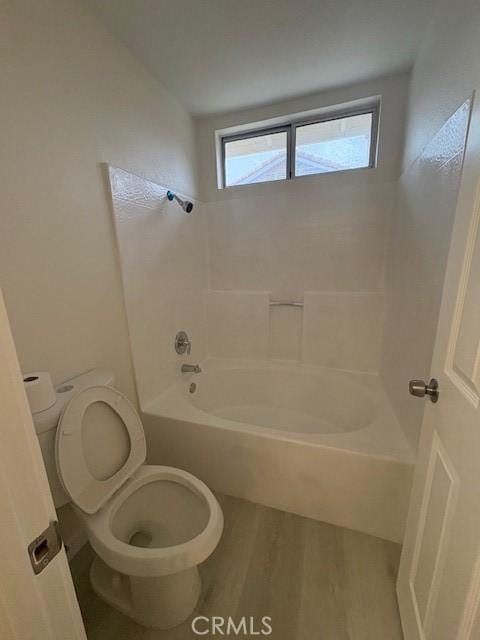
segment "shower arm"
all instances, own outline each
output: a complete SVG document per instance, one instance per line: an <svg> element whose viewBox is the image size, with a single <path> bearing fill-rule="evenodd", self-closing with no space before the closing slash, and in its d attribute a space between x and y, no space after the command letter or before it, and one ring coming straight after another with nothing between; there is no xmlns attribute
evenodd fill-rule
<svg viewBox="0 0 480 640"><path fill-rule="evenodd" d="M168 192L167 190L167 197L169 201L171 201L176 200L177 202L183 210L187 213L191 213L194 207L193 203L187 200L183 200L177 196L177 194L169 190Z"/></svg>

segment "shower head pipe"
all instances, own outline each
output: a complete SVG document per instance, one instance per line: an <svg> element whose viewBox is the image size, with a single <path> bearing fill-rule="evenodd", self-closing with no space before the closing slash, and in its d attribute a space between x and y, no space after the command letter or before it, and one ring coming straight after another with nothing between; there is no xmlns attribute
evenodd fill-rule
<svg viewBox="0 0 480 640"><path fill-rule="evenodd" d="M184 211L188 213L191 213L193 209L193 203L187 200L183 200L177 196L174 192L170 191L167 192L167 197L169 201L173 201L175 199Z"/></svg>

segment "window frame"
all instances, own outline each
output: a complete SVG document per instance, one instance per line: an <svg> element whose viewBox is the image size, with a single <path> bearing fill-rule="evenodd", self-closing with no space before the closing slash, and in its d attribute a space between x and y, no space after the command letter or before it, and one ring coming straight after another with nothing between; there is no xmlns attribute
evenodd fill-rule
<svg viewBox="0 0 480 640"><path fill-rule="evenodd" d="M292 169L291 164L291 144L292 132L291 123L272 127L267 127L260 129L255 129L240 133L231 135L222 136L221 141L221 156L222 178L222 188L230 188L240 186L246 186L249 184L262 184L260 183L247 183L247 185L226 185L226 162L225 147L227 143L245 139L250 139L278 133L286 133L286 177L278 180L271 180L263 182L279 182L290 179Z"/></svg>
<svg viewBox="0 0 480 640"><path fill-rule="evenodd" d="M307 178L325 174L376 168L377 164L378 143L379 133L380 101L361 106L334 110L308 118L290 119L283 124L250 129L233 134L220 135L221 185L222 189L236 188L245 186ZM364 167L360 167L296 176L296 129L302 127L366 114L371 114L372 118L371 122L369 163ZM239 140L248 139L281 132L286 132L287 136L286 147L286 178L235 185L226 185L226 144Z"/></svg>

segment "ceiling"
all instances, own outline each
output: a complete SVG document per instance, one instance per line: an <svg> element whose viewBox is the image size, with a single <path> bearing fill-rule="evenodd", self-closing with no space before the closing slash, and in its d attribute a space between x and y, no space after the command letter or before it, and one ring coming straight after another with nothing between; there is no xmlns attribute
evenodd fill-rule
<svg viewBox="0 0 480 640"><path fill-rule="evenodd" d="M84 0L99 14L110 30L119 36L131 50L184 105L193 114L202 115L235 110L281 100L396 72L412 65L436 0Z"/></svg>

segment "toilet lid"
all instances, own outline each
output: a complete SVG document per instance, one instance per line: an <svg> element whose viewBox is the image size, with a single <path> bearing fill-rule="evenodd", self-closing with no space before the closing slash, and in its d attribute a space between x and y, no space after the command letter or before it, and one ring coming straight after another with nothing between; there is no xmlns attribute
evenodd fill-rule
<svg viewBox="0 0 480 640"><path fill-rule="evenodd" d="M67 405L60 420L56 436L55 455L59 477L66 491L76 505L86 513L92 514L98 511L107 501L146 460L146 445L143 427L137 412L129 400L116 390L106 386L95 386L80 391Z"/></svg>

